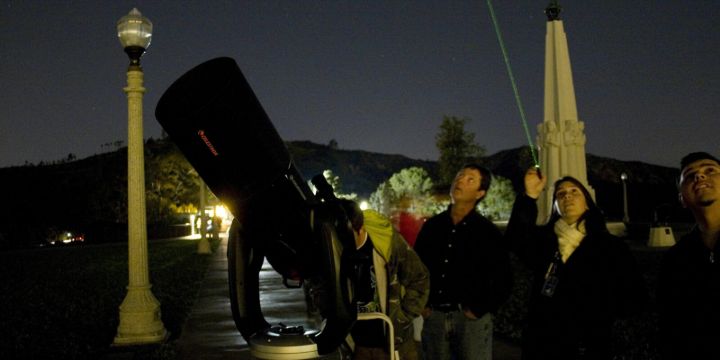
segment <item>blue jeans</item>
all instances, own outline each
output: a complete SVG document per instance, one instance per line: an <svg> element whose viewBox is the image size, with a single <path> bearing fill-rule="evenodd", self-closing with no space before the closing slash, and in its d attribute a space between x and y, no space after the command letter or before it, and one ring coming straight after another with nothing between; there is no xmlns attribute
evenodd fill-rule
<svg viewBox="0 0 720 360"><path fill-rule="evenodd" d="M492 315L488 313L477 319L468 319L462 311L453 311L449 312L433 311L429 317L425 319L422 332L422 344L425 360L492 360L492 346L493 328Z"/></svg>

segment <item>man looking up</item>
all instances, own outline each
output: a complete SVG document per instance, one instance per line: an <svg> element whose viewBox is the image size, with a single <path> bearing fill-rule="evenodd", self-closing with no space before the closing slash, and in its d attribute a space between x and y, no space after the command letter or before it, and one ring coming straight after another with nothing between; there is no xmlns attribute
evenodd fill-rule
<svg viewBox="0 0 720 360"><path fill-rule="evenodd" d="M491 176L490 171L473 163L465 166L457 173L450 190L451 204L447 210L431 218L423 225L415 244L415 250L430 272L431 285L428 303L423 311L424 324L422 334L422 344L426 359L440 360L449 359L491 359L493 327L491 313L497 310L510 294L512 282L508 253L501 241L503 236L494 224L477 212L476 206L485 196L490 184Z"/></svg>
<svg viewBox="0 0 720 360"><path fill-rule="evenodd" d="M720 240L720 161L708 153L696 152L687 155L681 161L679 182L678 186L680 203L691 212L696 222L696 226L665 254L660 273L658 293L662 353L665 359L701 359L718 358L717 341L720 337Z"/></svg>

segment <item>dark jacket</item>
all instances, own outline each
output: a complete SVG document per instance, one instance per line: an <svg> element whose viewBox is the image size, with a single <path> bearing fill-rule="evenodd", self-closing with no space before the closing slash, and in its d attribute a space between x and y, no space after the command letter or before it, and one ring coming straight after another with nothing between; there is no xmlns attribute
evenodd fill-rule
<svg viewBox="0 0 720 360"><path fill-rule="evenodd" d="M720 347L716 344L720 339L720 241L716 245L714 252L707 248L702 241L697 227L685 236L665 254L660 272L658 292L662 352L665 359L717 359L720 355Z"/></svg>
<svg viewBox="0 0 720 360"><path fill-rule="evenodd" d="M611 331L615 317L626 316L639 311L647 297L646 289L629 249L623 241L605 231L587 234L566 262L559 261L556 274L558 281L552 298L540 293L545 280L545 275L558 250L558 241L553 224L536 226L537 208L534 199L522 194L516 200L506 232L506 236L518 256L534 273L527 324L523 337L523 359L610 359Z"/></svg>
<svg viewBox="0 0 720 360"><path fill-rule="evenodd" d="M447 210L429 219L423 226L416 241L414 249L430 272L430 297L427 305L454 304L468 307L478 319L487 313L496 311L508 297L512 288L512 276L507 249L502 244L502 235L495 225L475 211L470 212L459 224L453 225L450 213Z"/></svg>

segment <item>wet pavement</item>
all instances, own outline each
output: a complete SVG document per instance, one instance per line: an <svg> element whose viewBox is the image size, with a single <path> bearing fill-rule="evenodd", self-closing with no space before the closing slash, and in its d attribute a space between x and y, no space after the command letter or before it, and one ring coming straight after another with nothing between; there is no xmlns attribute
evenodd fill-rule
<svg viewBox="0 0 720 360"><path fill-rule="evenodd" d="M249 347L236 328L231 313L228 283L227 238L223 236L221 243L212 255L212 260L197 299L176 343L177 359L251 359ZM318 329L320 318L308 315L303 289L287 289L282 283L282 278L266 262L260 273L261 302L265 318L272 326L281 323L291 326L301 325L307 329ZM515 346L495 339L494 344L494 360L509 360L520 359L520 350ZM340 359L338 354L323 357L323 359Z"/></svg>
<svg viewBox="0 0 720 360"><path fill-rule="evenodd" d="M227 251L227 237L221 237L221 243L212 255L212 260L197 299L176 344L179 359L251 359L248 345L235 326L232 316L229 294ZM306 329L318 329L320 322L319 318L308 315L303 290L295 288L286 288L282 283L282 277L266 262L260 271L260 300L265 318L272 326L281 323L291 326L301 325Z"/></svg>

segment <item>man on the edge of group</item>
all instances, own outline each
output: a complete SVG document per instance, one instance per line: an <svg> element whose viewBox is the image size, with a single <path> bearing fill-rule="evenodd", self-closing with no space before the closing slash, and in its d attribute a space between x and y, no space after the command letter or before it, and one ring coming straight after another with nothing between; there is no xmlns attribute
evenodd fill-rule
<svg viewBox="0 0 720 360"><path fill-rule="evenodd" d="M660 317L660 339L661 353L664 359L717 359L720 354L717 342L720 337L720 240L720 160L706 152L694 152L685 156L681 161L678 189L680 203L691 212L696 222L696 226L665 254L659 276L658 298Z"/></svg>

